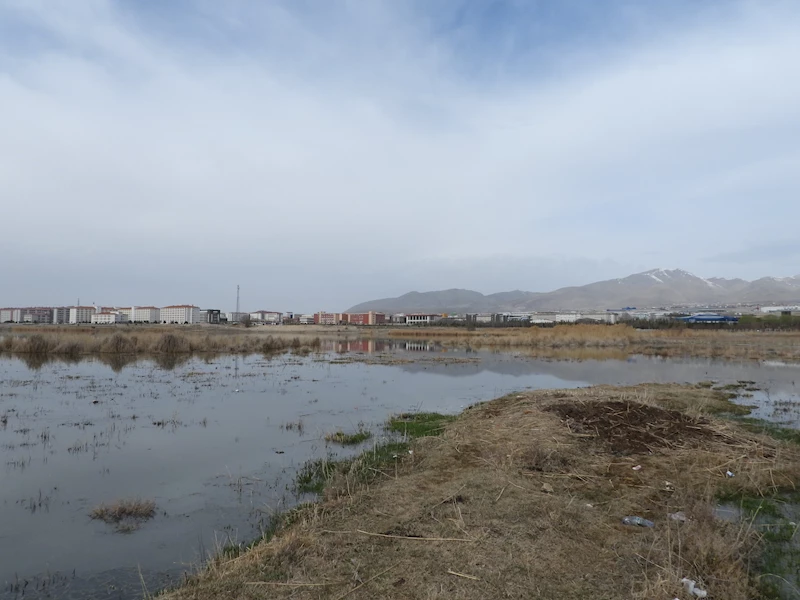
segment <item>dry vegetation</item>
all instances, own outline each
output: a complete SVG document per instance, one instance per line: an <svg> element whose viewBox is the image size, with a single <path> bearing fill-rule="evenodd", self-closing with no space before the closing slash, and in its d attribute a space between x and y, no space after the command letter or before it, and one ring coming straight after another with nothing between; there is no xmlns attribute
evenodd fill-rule
<svg viewBox="0 0 800 600"><path fill-rule="evenodd" d="M65 327L9 328L4 331L0 330L0 351L20 355L78 357L86 355L110 355L121 356L143 354L170 356L187 355L195 353L258 353L269 354L288 351L303 353L318 349L321 343L318 338L283 337L279 336L251 334L240 330L197 328L174 328L155 326L138 328L90 327L75 328Z"/></svg>
<svg viewBox="0 0 800 600"><path fill-rule="evenodd" d="M177 356L199 353L272 353L288 351L306 353L320 348L322 339L334 340L373 339L417 341L434 341L450 347L481 349L512 350L555 359L590 359L619 358L634 353L665 356L697 356L727 359L762 359L800 360L800 332L769 332L685 329L639 330L627 325L602 325L579 324L550 327L507 328L480 328L474 331L460 328L291 326L262 328L184 326L176 327L158 325L130 327L20 326L0 327L0 351L22 355L78 358L85 355L130 356L137 354Z"/></svg>
<svg viewBox="0 0 800 600"><path fill-rule="evenodd" d="M446 345L461 347L522 350L535 353L545 351L616 351L666 356L699 356L721 358L800 360L800 332L769 332L685 329L639 330L627 325L601 325L579 324L548 327L507 328L480 328L474 331L454 328L386 328L380 335L392 339L438 341Z"/></svg>
<svg viewBox="0 0 800 600"><path fill-rule="evenodd" d="M277 534L234 558L221 557L166 597L171 600L241 598L412 598L673 599L690 600L680 579L690 577L713 598L743 600L760 597L762 585L756 570L762 534L754 523L729 523L714 517L715 498L722 496L768 496L793 487L800 474L798 446L740 428L738 424L712 416L732 407L724 393L699 386L660 385L515 394L471 408L443 428L433 415L424 415L410 452L396 442L376 461L377 449L336 467L322 462L328 482L320 502L291 511ZM622 525L621 517L637 514L656 523L652 529ZM420 422L408 415L392 422L392 430L411 432ZM683 523L667 516L681 510L689 519Z"/></svg>
<svg viewBox="0 0 800 600"><path fill-rule="evenodd" d="M89 514L90 518L94 520L100 520L115 527L117 531L127 533L131 532L138 528L140 524L154 517L156 506L155 502L150 500L132 499L134 500L120 500L110 504L102 504L94 508Z"/></svg>

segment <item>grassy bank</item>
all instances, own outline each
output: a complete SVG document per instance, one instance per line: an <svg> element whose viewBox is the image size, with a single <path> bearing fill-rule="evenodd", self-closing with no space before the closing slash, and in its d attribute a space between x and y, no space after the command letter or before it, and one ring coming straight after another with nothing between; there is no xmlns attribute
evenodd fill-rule
<svg viewBox="0 0 800 600"><path fill-rule="evenodd" d="M800 450L796 444L720 416L732 412L746 412L729 403L727 393L702 386L651 385L626 388L607 387L514 394L469 409L455 419L433 415L400 415L388 425L401 438L343 462L319 461L309 464L300 477L313 489L321 492L320 502L298 508L287 515L275 535L233 558L220 558L165 598L203 600L229 598L540 598L544 599L625 598L689 598L680 580L687 576L714 598L744 600L775 592L767 583L786 573L762 571L784 563L763 561L769 532L753 521L732 524L713 516L717 498L773 498L792 490L800 474ZM621 519L630 514L654 521L654 528L623 525ZM682 511L685 522L668 517Z"/></svg>

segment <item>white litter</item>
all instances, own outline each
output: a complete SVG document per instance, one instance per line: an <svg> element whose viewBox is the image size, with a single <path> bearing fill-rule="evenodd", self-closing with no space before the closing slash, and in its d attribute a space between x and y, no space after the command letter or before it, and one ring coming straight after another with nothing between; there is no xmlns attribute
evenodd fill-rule
<svg viewBox="0 0 800 600"><path fill-rule="evenodd" d="M726 476L729 477L733 477L735 476L733 472L729 470L726 471Z"/></svg>
<svg viewBox="0 0 800 600"><path fill-rule="evenodd" d="M637 465L631 468L635 471L639 471L643 468L642 467L641 465Z"/></svg>
<svg viewBox="0 0 800 600"><path fill-rule="evenodd" d="M672 520L676 521L683 522L687 521L687 517L683 511L678 511L680 512L673 513L669 513L668 517Z"/></svg>
<svg viewBox="0 0 800 600"><path fill-rule="evenodd" d="M701 589L696 586L696 581L686 578L682 578L681 582L688 593L693 595L699 598L704 598L708 595L707 591Z"/></svg>

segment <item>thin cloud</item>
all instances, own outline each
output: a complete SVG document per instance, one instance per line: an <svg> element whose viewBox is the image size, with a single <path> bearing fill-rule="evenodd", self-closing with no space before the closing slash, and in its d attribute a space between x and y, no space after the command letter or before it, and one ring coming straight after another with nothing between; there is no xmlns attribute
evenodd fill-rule
<svg viewBox="0 0 800 600"><path fill-rule="evenodd" d="M134 290L141 302L170 302L177 297L230 309L230 285L245 284L256 306L342 308L367 297L394 295L399 281L410 288L441 287L548 289L632 271L653 251L665 262L703 273L707 256L732 256L753 231L769 231L772 238L790 239L798 219L800 100L800 11L794 3L735 4L703 13L690 2L668 14L640 9L630 16L621 8L544 16L532 8L492 12L492 34L472 9L450 10L442 3L341 3L330 9L295 3L170 3L158 9L114 2L56 4L31 1L0 4L0 110L4 120L0 148L0 189L4 199L0 251L16 260L0 296L1 304L39 304L92 291L98 302L123 302ZM483 269L499 255L515 266L535 257L559 256L575 269ZM721 266L749 279L762 266L744 257ZM616 17L632 31L613 42L602 33Z"/></svg>

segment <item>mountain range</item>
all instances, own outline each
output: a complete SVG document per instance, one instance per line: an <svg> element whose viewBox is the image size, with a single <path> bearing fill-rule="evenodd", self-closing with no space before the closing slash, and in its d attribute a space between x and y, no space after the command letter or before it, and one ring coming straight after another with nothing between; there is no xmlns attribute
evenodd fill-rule
<svg viewBox="0 0 800 600"><path fill-rule="evenodd" d="M611 308L634 307L639 309L714 304L736 304L783 303L800 301L800 276L782 278L766 277L751 281L741 279L703 278L680 269L654 269L623 278L607 280L581 286L567 287L544 293L517 290L486 295L471 290L459 289L425 292L411 292L398 297L374 300L354 305L347 312L381 311L389 314L420 312L457 314L495 312L524 312L566 310L603 310Z"/></svg>

